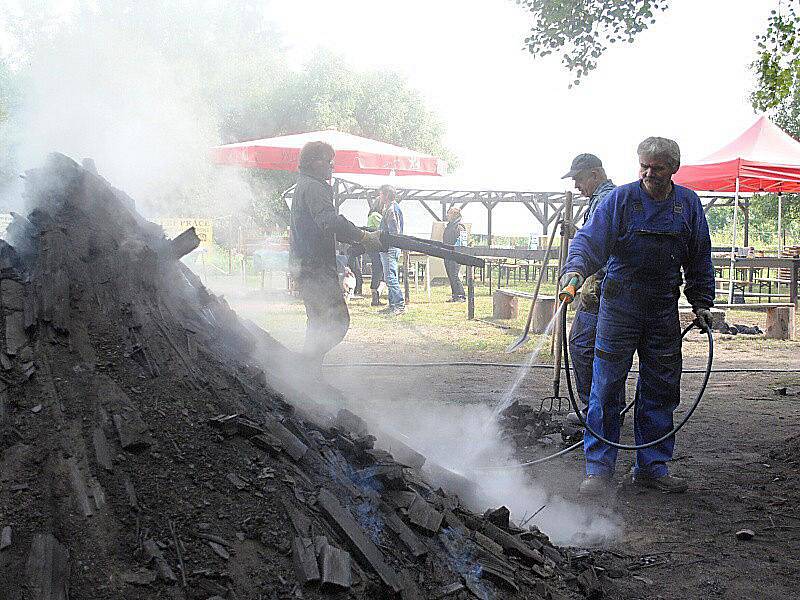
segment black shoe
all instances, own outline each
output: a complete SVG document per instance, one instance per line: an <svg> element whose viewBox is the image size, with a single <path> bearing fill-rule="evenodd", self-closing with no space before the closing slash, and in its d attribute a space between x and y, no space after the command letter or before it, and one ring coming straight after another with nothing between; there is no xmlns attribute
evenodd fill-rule
<svg viewBox="0 0 800 600"><path fill-rule="evenodd" d="M567 416L565 420L567 425L576 428L582 428L583 425L575 412L570 412ZM581 416L584 423L587 418L587 410L585 407L581 412Z"/></svg>
<svg viewBox="0 0 800 600"><path fill-rule="evenodd" d="M448 299L446 299L445 302L449 303L453 303L458 301L458 299L454 297Z"/></svg>
<svg viewBox="0 0 800 600"><path fill-rule="evenodd" d="M609 475L589 475L581 482L578 492L580 496L587 497L596 497L608 495L612 489L613 483L613 478Z"/></svg>
<svg viewBox="0 0 800 600"><path fill-rule="evenodd" d="M688 489L688 484L685 479L669 475L658 477L651 477L640 474L638 475L632 475L632 482L636 485L643 487L660 491L664 493L685 493Z"/></svg>
<svg viewBox="0 0 800 600"><path fill-rule="evenodd" d="M461 296L459 297L458 297L453 301L457 302L461 302L460 303L466 302L466 297L462 296Z"/></svg>
<svg viewBox="0 0 800 600"><path fill-rule="evenodd" d="M372 297L371 306L382 306L385 304L384 303L380 301L380 295L378 291L372 291Z"/></svg>

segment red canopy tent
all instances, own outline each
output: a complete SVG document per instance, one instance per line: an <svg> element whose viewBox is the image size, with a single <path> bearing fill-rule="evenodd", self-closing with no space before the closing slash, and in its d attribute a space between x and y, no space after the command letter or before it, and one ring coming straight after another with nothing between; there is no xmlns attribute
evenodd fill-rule
<svg viewBox="0 0 800 600"><path fill-rule="evenodd" d="M766 116L762 115L755 123L737 138L721 149L696 163L681 166L672 179L677 183L697 191L722 192L735 192L729 288L729 303L732 303L738 208L740 193L768 192L779 193L778 223L779 254L780 244L782 202L780 193L800 193L800 143L771 122Z"/></svg>
<svg viewBox="0 0 800 600"><path fill-rule="evenodd" d="M702 160L695 163L683 165L672 179L677 183L698 191L723 192L778 192L795 193L800 192L800 143L771 122L766 116L761 116L755 123L737 138L721 149Z"/></svg>
<svg viewBox="0 0 800 600"><path fill-rule="evenodd" d="M311 141L321 141L329 143L336 151L334 172L386 175L441 175L445 169L445 163L435 157L405 148L334 130L325 130L223 145L212 148L212 158L217 164L273 170L297 171L299 153L304 144Z"/></svg>

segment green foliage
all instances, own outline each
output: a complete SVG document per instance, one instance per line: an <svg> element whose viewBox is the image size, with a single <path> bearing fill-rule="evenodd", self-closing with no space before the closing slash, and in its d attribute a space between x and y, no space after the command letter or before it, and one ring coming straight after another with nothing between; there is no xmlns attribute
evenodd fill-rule
<svg viewBox="0 0 800 600"><path fill-rule="evenodd" d="M607 49L609 44L632 43L637 35L655 22L656 13L668 9L669 0L517 0L515 1L533 15L534 23L529 36L525 40L525 47L533 56L542 57L561 52L561 62L575 77L571 85L578 85L583 77L596 68L598 59Z"/></svg>
<svg viewBox="0 0 800 600"><path fill-rule="evenodd" d="M756 85L751 97L754 108L761 111L780 108L779 112L793 112L797 116L798 87L800 83L800 33L798 29L800 18L796 0L787 2L779 1L777 9L771 11L765 33L757 37L758 55L753 65L756 75ZM796 124L793 130L798 131Z"/></svg>

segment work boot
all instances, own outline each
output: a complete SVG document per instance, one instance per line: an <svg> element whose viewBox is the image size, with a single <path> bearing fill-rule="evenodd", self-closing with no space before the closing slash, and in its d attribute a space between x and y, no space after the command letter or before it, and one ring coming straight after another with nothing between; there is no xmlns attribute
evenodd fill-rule
<svg viewBox="0 0 800 600"><path fill-rule="evenodd" d="M581 483L579 487L579 495L585 497L596 497L608 495L612 488L613 483L611 475L588 475Z"/></svg>
<svg viewBox="0 0 800 600"><path fill-rule="evenodd" d="M393 316L399 316L405 313L405 306L395 306L397 307L393 307L390 313Z"/></svg>
<svg viewBox="0 0 800 600"><path fill-rule="evenodd" d="M373 290L372 293L372 297L371 306L382 306L385 304L380 301L380 294L377 290Z"/></svg>
<svg viewBox="0 0 800 600"><path fill-rule="evenodd" d="M569 412L565 420L566 424L574 428L582 428L583 426L578 416L575 412ZM587 416L587 409L585 408L581 410L581 415L585 423Z"/></svg>
<svg viewBox="0 0 800 600"><path fill-rule="evenodd" d="M685 479L669 475L658 477L651 477L641 474L633 474L632 481L635 485L660 491L664 493L685 493L688 489L688 484Z"/></svg>

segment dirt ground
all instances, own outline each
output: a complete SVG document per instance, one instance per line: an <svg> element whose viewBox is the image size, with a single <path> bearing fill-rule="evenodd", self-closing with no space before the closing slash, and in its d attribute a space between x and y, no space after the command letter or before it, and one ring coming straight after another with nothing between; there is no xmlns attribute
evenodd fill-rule
<svg viewBox="0 0 800 600"><path fill-rule="evenodd" d="M620 599L776 598L794 597L800 564L800 467L796 453L800 422L800 373L779 370L800 368L800 343L773 344L756 339L731 341L727 336L716 336L715 369L768 369L780 372L756 373L715 373L711 377L705 399L691 421L679 435L671 471L690 480L689 493L672 496L632 488L625 480L634 457L621 451L617 471L618 490L601 509L617 516L624 525L621 534L607 548L625 558L637 577L620 584ZM330 355L325 377L337 387L368 399L379 390L389 390L398 402L424 394L442 402L483 402L497 404L519 371L506 367L454 366L432 367L369 367L352 363L470 361L470 355L443 354L441 349L426 346L425 340L399 336L390 343L364 343L355 333ZM529 470L530 477L555 494L582 503L575 492L583 474L583 455L579 452ZM538 405L538 399L549 394L551 373L541 369L530 371L517 390L514 398ZM684 343L685 369L701 369L704 365L704 346L697 336ZM676 416L686 410L702 377L687 373L683 379L684 400ZM751 541L737 541L736 531L751 528L756 534ZM632 419L626 421L622 439L632 440ZM549 454L532 449L521 456L522 460ZM777 395L774 389L787 386L788 396ZM255 307L242 304L244 313Z"/></svg>

